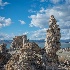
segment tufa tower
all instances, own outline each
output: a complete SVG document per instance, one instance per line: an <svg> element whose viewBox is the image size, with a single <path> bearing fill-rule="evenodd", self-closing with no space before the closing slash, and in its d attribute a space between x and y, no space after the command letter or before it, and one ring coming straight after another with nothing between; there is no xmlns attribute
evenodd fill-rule
<svg viewBox="0 0 70 70"><path fill-rule="evenodd" d="M61 43L60 42L60 37L61 37L59 25L56 24L57 21L56 20L52 14L49 21L49 27L47 31L47 35L45 45L46 52L49 59L52 59L53 62L53 58L55 61L57 57L56 54L56 53L60 48Z"/></svg>

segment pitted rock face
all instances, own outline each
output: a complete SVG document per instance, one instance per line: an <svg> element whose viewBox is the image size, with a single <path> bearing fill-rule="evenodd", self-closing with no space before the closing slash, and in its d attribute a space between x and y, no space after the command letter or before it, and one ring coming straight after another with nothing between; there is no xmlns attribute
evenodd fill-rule
<svg viewBox="0 0 70 70"><path fill-rule="evenodd" d="M42 67L43 62L41 58L41 50L40 52L41 49L37 44L33 42L34 43L29 42L22 48L20 48L19 52L21 53L18 53L18 51L12 55L11 59L9 60L5 67L6 70L8 70L13 69L11 70L15 69L13 70L19 70L17 69L22 70L43 70L43 65Z"/></svg>
<svg viewBox="0 0 70 70"><path fill-rule="evenodd" d="M53 19L55 17L52 15L51 14L50 19Z"/></svg>
<svg viewBox="0 0 70 70"><path fill-rule="evenodd" d="M61 35L60 34L60 30L59 25L56 24L56 20L52 14L50 17L49 23L49 27L47 31L47 33L45 45L46 52L48 56L49 57L53 59L55 59L57 55L56 56L56 52L60 49L60 39Z"/></svg>
<svg viewBox="0 0 70 70"><path fill-rule="evenodd" d="M49 21L49 25L56 24L57 21L56 20L53 15L51 15Z"/></svg>

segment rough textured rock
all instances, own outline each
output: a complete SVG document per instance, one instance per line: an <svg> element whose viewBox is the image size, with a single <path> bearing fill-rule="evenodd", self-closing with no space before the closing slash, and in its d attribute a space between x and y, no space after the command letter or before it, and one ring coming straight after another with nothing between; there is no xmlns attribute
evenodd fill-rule
<svg viewBox="0 0 70 70"><path fill-rule="evenodd" d="M5 45L4 43L0 45L0 70L4 70L4 67L7 62L11 56L9 53L7 53L6 43Z"/></svg>
<svg viewBox="0 0 70 70"><path fill-rule="evenodd" d="M49 58L50 60L50 58L56 60L54 59L58 59L57 58L56 52L60 49L60 44L61 46L60 41L60 37L61 37L59 25L56 24L56 20L52 14L49 21L49 29L47 31L47 38L46 36L47 39L45 43L45 46L46 52Z"/></svg>
<svg viewBox="0 0 70 70"><path fill-rule="evenodd" d="M34 42L32 43L29 42L22 48L19 49L21 50L17 50L16 53L13 54L11 58L6 65L6 70L19 70L17 69L22 70L45 70L43 64L41 52L41 48L39 48L39 46L35 43Z"/></svg>
<svg viewBox="0 0 70 70"><path fill-rule="evenodd" d="M15 38L13 38L13 41L11 45L11 48L8 53L6 50L6 45L4 44L0 45L0 70L70 70L70 62L67 60L64 61L64 63L58 62L58 55L57 57L56 53L60 48L60 37L61 37L60 33L60 29L58 25L56 24L56 20L53 15L50 17L49 24L49 29L47 31L47 35L46 39L47 39L45 43L45 47L44 48L40 48L35 42L30 42L27 40L27 36L26 35L20 36L15 36ZM70 52L69 49L70 51L69 47L67 50L65 49L66 51Z"/></svg>
<svg viewBox="0 0 70 70"><path fill-rule="evenodd" d="M25 43L27 43L28 39L27 41L27 36L25 35L21 35L23 36L15 36L15 38L13 38L13 43L12 41L11 45L10 49L12 50L19 49L22 47L24 47Z"/></svg>
<svg viewBox="0 0 70 70"><path fill-rule="evenodd" d="M0 53L6 53L7 49L6 47L7 45L3 43L3 44L0 45Z"/></svg>
<svg viewBox="0 0 70 70"><path fill-rule="evenodd" d="M57 57L56 53L60 48L60 37L61 37L59 25L56 24L56 20L52 14L49 21L49 29L48 27L46 39L45 46L46 53L44 59L45 57L45 63L46 61L45 66L46 64L46 70L54 69L53 70L55 69L56 70L58 69L58 63L57 65L58 59L58 55Z"/></svg>

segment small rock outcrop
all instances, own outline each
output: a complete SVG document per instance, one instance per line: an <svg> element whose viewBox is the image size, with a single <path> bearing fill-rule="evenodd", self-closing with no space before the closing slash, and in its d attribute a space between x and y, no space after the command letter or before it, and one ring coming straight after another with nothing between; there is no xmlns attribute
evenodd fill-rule
<svg viewBox="0 0 70 70"><path fill-rule="evenodd" d="M41 51L41 49L36 43L32 42L34 43L28 42L23 48L19 48L21 49L15 52L17 53L14 53L6 65L6 70L44 70L43 67L44 69L42 58Z"/></svg>
<svg viewBox="0 0 70 70"><path fill-rule="evenodd" d="M15 36L15 38L13 38L13 42L11 44L10 50L14 50L19 49L23 47L24 47L25 43L27 43L28 39L27 41L27 36L25 35L21 35L23 36Z"/></svg>
<svg viewBox="0 0 70 70"><path fill-rule="evenodd" d="M11 56L7 51L6 44L4 44L4 43L0 45L0 70L4 70L4 67Z"/></svg>
<svg viewBox="0 0 70 70"><path fill-rule="evenodd" d="M7 49L6 47L7 45L3 43L3 44L0 45L0 53L6 53Z"/></svg>

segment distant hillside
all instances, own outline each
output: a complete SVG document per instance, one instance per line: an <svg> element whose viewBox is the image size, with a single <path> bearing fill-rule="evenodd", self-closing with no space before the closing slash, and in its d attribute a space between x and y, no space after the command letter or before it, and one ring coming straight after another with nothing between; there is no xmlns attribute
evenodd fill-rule
<svg viewBox="0 0 70 70"><path fill-rule="evenodd" d="M67 40L61 40L61 42L66 42L66 43L70 42L70 39L65 39Z"/></svg>
<svg viewBox="0 0 70 70"><path fill-rule="evenodd" d="M10 43L14 40L0 40L0 44L3 43ZM45 39L40 39L42 40L28 40L31 42L45 42ZM70 39L65 39L67 40L60 40L60 42L62 42L69 43L70 41Z"/></svg>
<svg viewBox="0 0 70 70"><path fill-rule="evenodd" d="M13 41L11 40L0 40L0 44L3 43L11 43Z"/></svg>
<svg viewBox="0 0 70 70"><path fill-rule="evenodd" d="M39 40L28 40L31 42L45 42L45 40L43 39Z"/></svg>
<svg viewBox="0 0 70 70"><path fill-rule="evenodd" d="M43 40L29 40L32 42L45 42L45 39L41 39ZM70 41L70 39L65 39L67 40L60 40L60 42L69 43Z"/></svg>

